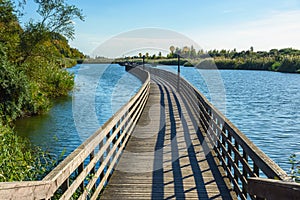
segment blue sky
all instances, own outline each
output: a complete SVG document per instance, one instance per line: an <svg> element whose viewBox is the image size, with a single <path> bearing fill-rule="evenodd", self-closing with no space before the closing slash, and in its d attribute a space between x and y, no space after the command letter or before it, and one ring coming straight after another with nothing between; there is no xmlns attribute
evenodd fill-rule
<svg viewBox="0 0 300 200"><path fill-rule="evenodd" d="M86 18L85 22L76 20L76 39L70 42L75 47L90 55L97 47L114 36L132 30L151 27L170 30L184 35L197 43L202 48L206 50L213 49L234 49L242 50L249 49L251 45L256 50L268 50L274 48L278 48L291 47L300 49L300 0L250 0L241 1L235 0L180 0L150 0L138 0L69 0L68 2L82 9ZM29 0L26 8L27 14L24 19L31 17L36 17L33 13L35 8Z"/></svg>

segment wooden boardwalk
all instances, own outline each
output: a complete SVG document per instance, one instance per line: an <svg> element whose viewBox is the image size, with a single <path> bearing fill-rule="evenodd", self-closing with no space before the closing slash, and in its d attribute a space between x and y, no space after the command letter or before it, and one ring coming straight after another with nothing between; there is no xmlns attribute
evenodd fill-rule
<svg viewBox="0 0 300 200"><path fill-rule="evenodd" d="M226 180L223 169L219 166L211 152L202 146L203 136L201 129L194 119L192 112L187 107L184 101L174 85L152 74L151 75L150 95L145 108L113 174L107 186L99 199L236 199L235 193L231 190L229 182Z"/></svg>
<svg viewBox="0 0 300 200"><path fill-rule="evenodd" d="M148 72L134 64L130 65L126 64L126 70L140 79L143 84L137 93L101 127L48 174L42 181L0 182L0 199L26 200L37 199L46 200L55 198L63 200L72 199L89 200L104 199L238 199L244 200L253 199L300 199L300 187L298 183L291 183L287 174L273 161L258 148L221 113L193 86L176 74L155 68L147 68Z"/></svg>

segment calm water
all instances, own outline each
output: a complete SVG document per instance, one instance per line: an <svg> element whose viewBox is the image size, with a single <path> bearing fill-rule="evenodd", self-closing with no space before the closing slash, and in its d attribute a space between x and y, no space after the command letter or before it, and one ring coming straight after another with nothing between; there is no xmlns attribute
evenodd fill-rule
<svg viewBox="0 0 300 200"><path fill-rule="evenodd" d="M291 153L300 152L300 84L300 74L288 74L260 71L226 70L221 71L201 70L181 67L181 75L197 87L216 106L245 134L261 149L285 170L289 170L288 158ZM70 71L76 74L76 89L69 97L58 99L51 110L47 115L39 116L17 121L17 130L19 134L27 136L36 144L47 147L52 152L57 154L64 149L69 153L73 150L102 124L136 92L141 85L140 81L131 75L125 72L123 68L116 65L84 65L74 67ZM163 66L158 67L176 72L177 67Z"/></svg>
<svg viewBox="0 0 300 200"><path fill-rule="evenodd" d="M201 70L193 68L181 67L181 75L185 78L197 88L210 100L215 101L214 105L217 105L228 118L249 138L281 167L285 170L289 169L288 159L291 153L300 152L300 74L291 74L262 71L234 70L223 70L219 71ZM161 66L157 67L175 72L178 67ZM220 98L225 91L225 101L218 102L218 93L221 93ZM217 85L217 89L212 90L211 87ZM217 83L220 79L222 83Z"/></svg>
<svg viewBox="0 0 300 200"><path fill-rule="evenodd" d="M93 64L85 65L77 65L68 71L75 74L75 90L67 97L57 99L49 113L39 116L18 120L16 124L16 130L18 134L28 137L35 144L43 147L47 149L52 153L59 155L61 152L66 151L64 157L75 149L96 130L103 124L123 105L134 95L141 85L141 82L135 77L125 71L124 68L117 65ZM93 106L92 110L89 106ZM81 129L84 125L85 129Z"/></svg>

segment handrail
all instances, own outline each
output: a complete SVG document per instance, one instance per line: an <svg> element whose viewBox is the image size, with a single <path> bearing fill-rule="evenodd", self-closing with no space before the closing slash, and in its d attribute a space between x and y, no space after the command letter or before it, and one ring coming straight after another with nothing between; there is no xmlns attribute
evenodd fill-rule
<svg viewBox="0 0 300 200"><path fill-rule="evenodd" d="M256 197L248 192L248 177L255 177L264 176L272 179L285 180L287 176L286 172L282 169L252 142L219 111L208 101L206 97L199 92L195 87L183 78L171 72L154 68L149 69L152 73L167 80L183 97L186 101L188 107L190 107L200 127L203 127L205 132L203 145L207 145L217 157L221 166L222 166L234 190L240 199L256 199Z"/></svg>
<svg viewBox="0 0 300 200"><path fill-rule="evenodd" d="M143 84L137 93L100 128L82 144L76 149L55 168L41 181L7 182L0 182L0 199L49 199L54 197L61 199L69 199L73 197L80 199L96 199L104 187L113 171L114 167L118 161L121 154L145 106L149 95L150 85L150 77L149 73L138 68L135 68L129 71L141 80Z"/></svg>
<svg viewBox="0 0 300 200"><path fill-rule="evenodd" d="M249 178L248 181L248 190L251 195L254 195L262 199L280 199L299 200L300 198L300 185L299 183L291 182L284 182L280 180L276 180L261 178Z"/></svg>

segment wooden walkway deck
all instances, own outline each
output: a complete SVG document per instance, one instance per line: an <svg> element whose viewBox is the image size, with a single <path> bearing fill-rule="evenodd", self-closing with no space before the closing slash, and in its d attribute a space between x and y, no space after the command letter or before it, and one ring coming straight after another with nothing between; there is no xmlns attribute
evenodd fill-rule
<svg viewBox="0 0 300 200"><path fill-rule="evenodd" d="M187 107L180 94L173 85L151 73L151 79L150 94L146 106L111 178L100 199L236 199L235 193L231 190L229 182L226 180L223 168L219 166L211 152L204 149L201 144L203 140L203 135L199 126L194 119L193 114Z"/></svg>
<svg viewBox="0 0 300 200"><path fill-rule="evenodd" d="M126 64L126 70L141 80L143 84L137 93L89 138L66 158L42 180L38 181L0 182L0 199L26 200L37 199L45 200L54 199L66 200L71 199L89 200L104 199L238 199L244 200L253 199L300 199L300 187L298 183L291 183L287 174L273 161L258 148L221 113L195 88L185 80L170 72L154 68L146 68L150 73L135 65Z"/></svg>

